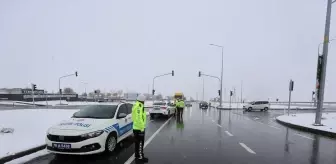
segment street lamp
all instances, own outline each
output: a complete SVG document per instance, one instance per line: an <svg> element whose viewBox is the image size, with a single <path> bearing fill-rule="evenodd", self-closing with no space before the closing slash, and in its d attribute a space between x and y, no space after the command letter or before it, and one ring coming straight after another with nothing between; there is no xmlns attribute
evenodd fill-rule
<svg viewBox="0 0 336 164"><path fill-rule="evenodd" d="M62 93L60 85L61 81L61 79L67 77L72 76L76 76L77 77L78 76L78 72L77 71L73 74L65 75L60 77L59 80L59 85L60 99L60 104L61 106Z"/></svg>
<svg viewBox="0 0 336 164"><path fill-rule="evenodd" d="M317 69L317 78L316 76L317 80L319 78L319 74L321 70L318 69L321 69L319 65L319 64L322 60L321 61L322 57L323 54L320 54L320 49L321 45L325 42L321 42L318 46L318 62L317 66L318 64ZM315 94L316 92L315 97L317 97L318 87L317 89L317 85L316 83L315 90ZM317 98L315 98L314 102L314 106L316 106L316 104ZM329 43L335 40L336 39L332 39L327 42Z"/></svg>
<svg viewBox="0 0 336 164"><path fill-rule="evenodd" d="M154 101L154 96L155 92L154 85L155 79L159 77L170 75L174 76L174 71L173 69L171 73L168 73L156 76L153 78L152 87L152 93L153 103Z"/></svg>
<svg viewBox="0 0 336 164"><path fill-rule="evenodd" d="M211 44L210 43L211 46L220 47L222 50L222 54L221 69L221 78L220 82L221 80L220 84L221 82L220 87L220 93L221 91L220 100L220 107L222 107L222 90L223 76L223 49L224 47L219 45Z"/></svg>
<svg viewBox="0 0 336 164"><path fill-rule="evenodd" d="M85 82L80 82L85 85L85 93L86 97L85 95L86 101L87 103L87 84L89 83Z"/></svg>
<svg viewBox="0 0 336 164"><path fill-rule="evenodd" d="M317 102L317 106L315 120L314 126L322 126L321 121L322 116L322 112L324 97L325 80L326 76L326 71L327 61L329 40L330 26L331 15L331 11L332 5L336 0L328 0L327 5L325 28L323 46L323 51L321 57L320 55L318 59L317 74L317 79L316 83L317 97L318 101Z"/></svg>

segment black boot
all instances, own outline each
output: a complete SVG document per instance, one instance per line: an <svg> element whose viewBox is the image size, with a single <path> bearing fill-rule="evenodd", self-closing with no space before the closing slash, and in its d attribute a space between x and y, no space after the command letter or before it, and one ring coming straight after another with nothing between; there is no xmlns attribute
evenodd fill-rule
<svg viewBox="0 0 336 164"><path fill-rule="evenodd" d="M148 163L149 159L148 161L148 158L144 157L140 158L136 158L136 161L144 163Z"/></svg>

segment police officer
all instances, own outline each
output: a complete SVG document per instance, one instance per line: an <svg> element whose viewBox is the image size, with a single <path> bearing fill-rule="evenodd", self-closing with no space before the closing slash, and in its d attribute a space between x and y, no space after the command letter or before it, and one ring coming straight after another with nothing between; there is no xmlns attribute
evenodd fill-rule
<svg viewBox="0 0 336 164"><path fill-rule="evenodd" d="M176 104L177 112L177 116L180 118L184 117L183 116L183 110L185 106L185 104L182 98L178 98Z"/></svg>
<svg viewBox="0 0 336 164"><path fill-rule="evenodd" d="M146 163L148 162L148 158L144 157L143 149L144 145L145 132L146 122L146 113L144 109L144 105L145 97L144 95L139 95L136 102L133 106L132 110L133 130L135 141L135 160Z"/></svg>

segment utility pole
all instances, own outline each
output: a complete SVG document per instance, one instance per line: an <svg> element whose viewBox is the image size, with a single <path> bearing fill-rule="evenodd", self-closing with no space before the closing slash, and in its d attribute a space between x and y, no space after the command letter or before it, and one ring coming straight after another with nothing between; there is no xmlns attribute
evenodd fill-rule
<svg viewBox="0 0 336 164"><path fill-rule="evenodd" d="M241 79L241 92L240 101L242 104L243 94L243 81Z"/></svg>
<svg viewBox="0 0 336 164"><path fill-rule="evenodd" d="M315 121L314 125L317 126L322 126L321 122L323 105L324 97L325 82L326 76L327 61L328 53L329 38L330 28L331 12L332 4L336 1L328 0L327 3L326 21L325 24L324 40L323 47L323 51L321 56L319 56L318 61L317 82L316 86L317 90L317 99L318 99L317 103L317 107Z"/></svg>
<svg viewBox="0 0 336 164"><path fill-rule="evenodd" d="M203 86L202 97L202 101L204 101L204 77L203 79Z"/></svg>

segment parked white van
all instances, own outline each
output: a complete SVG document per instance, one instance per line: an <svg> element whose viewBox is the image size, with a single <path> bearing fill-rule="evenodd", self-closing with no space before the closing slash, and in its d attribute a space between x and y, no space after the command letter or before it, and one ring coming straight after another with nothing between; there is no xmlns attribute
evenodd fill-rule
<svg viewBox="0 0 336 164"><path fill-rule="evenodd" d="M255 101L244 105L243 108L244 110L248 111L257 110L264 111L268 111L268 110L270 107L270 103L267 101Z"/></svg>

